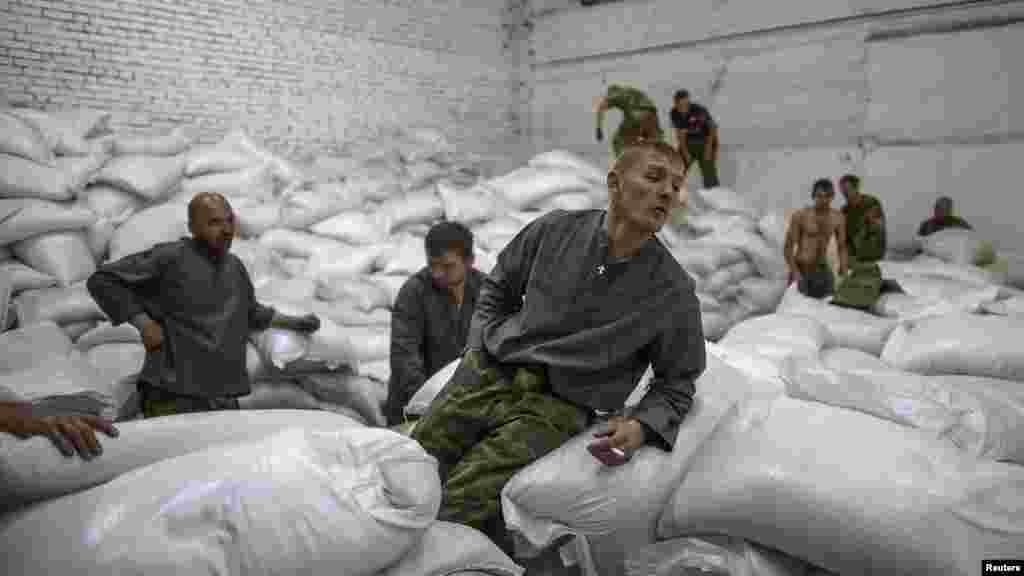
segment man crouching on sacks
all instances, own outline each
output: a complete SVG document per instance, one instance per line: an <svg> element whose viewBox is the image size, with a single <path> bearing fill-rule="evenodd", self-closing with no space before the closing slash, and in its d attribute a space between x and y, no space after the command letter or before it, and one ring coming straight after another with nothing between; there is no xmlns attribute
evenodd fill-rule
<svg viewBox="0 0 1024 576"><path fill-rule="evenodd" d="M89 292L114 325L129 321L140 331L146 351L144 366L138 380L143 415L147 418L182 413L238 408L238 398L251 392L246 369L246 343L249 333L273 327L313 333L320 328L317 316L291 317L279 314L256 301L252 282L241 260L228 251L239 226L227 200L219 194L204 193L194 196L188 207L189 228L193 237L157 245L147 250L101 266L86 282Z"/></svg>
<svg viewBox="0 0 1024 576"><path fill-rule="evenodd" d="M444 495L438 519L466 524L485 532L510 555L515 551L502 519L499 495L506 482L520 470L599 421L606 421L590 451L605 463L615 464L616 454L621 462L646 443L670 452L680 423L691 407L696 381L705 368L705 346L694 282L655 235L681 198L684 181L682 160L674 149L662 142L643 142L627 147L607 177L610 202L607 210L553 211L530 223L500 254L493 272L484 280L470 328L467 349L453 377L411 434L439 463ZM646 396L629 412L622 407L650 363L654 376Z"/></svg>

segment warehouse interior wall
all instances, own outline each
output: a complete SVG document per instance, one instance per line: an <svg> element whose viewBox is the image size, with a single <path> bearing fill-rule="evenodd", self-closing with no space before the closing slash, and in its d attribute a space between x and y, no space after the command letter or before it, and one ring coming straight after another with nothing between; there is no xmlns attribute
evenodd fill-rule
<svg viewBox="0 0 1024 576"><path fill-rule="evenodd" d="M521 145L519 83L513 66L520 44L508 41L522 20L520 4L496 0L246 0L6 0L0 4L0 89L11 103L40 107L83 106L111 111L115 128L149 130L181 124L193 126L202 140L215 140L231 128L242 128L275 151L292 157L372 134L384 125L441 127L454 142L484 156L515 158Z"/></svg>
<svg viewBox="0 0 1024 576"><path fill-rule="evenodd" d="M857 0L687 0L630 0L588 7L566 0L534 0L530 6L532 58L530 139L533 152L565 147L607 166L608 144L594 141L594 100L611 83L627 83L647 91L663 107L659 118L666 129L672 94L677 88L689 88L695 100L708 106L721 127L721 180L766 209L787 209L808 204L812 180L851 172L862 176L864 191L881 197L888 215L890 243L897 248L907 246L938 195L953 196L959 213L1001 248L1024 253L1024 237L1017 232L1024 199L1018 192L1017 164L1024 155L1024 59L1013 55L1024 54L1024 1ZM613 110L606 119L606 133L611 133L621 116Z"/></svg>

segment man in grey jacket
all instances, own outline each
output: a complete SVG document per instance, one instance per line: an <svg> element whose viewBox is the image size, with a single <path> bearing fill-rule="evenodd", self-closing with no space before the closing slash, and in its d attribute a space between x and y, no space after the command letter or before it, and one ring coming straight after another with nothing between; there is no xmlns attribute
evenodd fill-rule
<svg viewBox="0 0 1024 576"><path fill-rule="evenodd" d="M454 376L412 432L413 437L439 461L444 494L438 519L467 524L486 533L508 553L514 551L501 517L500 491L514 474L598 421L605 423L599 434L604 451L617 450L626 457L645 444L671 451L681 422L691 407L696 380L704 370L706 359L700 312L694 282L655 235L679 201L685 176L681 158L671 146L660 142L643 142L627 147L607 177L610 202L607 210L554 211L538 218L521 231L500 254L496 266L483 284L469 333L468 348ZM650 364L654 375L644 399L628 412L623 405Z"/></svg>

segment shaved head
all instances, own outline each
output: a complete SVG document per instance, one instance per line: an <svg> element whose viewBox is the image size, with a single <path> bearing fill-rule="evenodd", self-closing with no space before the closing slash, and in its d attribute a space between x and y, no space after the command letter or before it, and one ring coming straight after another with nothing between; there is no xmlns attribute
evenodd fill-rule
<svg viewBox="0 0 1024 576"><path fill-rule="evenodd" d="M195 195L191 200L188 206L188 218L190 223L196 221L199 215L201 210L205 209L211 206L222 206L229 210L231 207L226 198L222 194L211 192L204 192Z"/></svg>

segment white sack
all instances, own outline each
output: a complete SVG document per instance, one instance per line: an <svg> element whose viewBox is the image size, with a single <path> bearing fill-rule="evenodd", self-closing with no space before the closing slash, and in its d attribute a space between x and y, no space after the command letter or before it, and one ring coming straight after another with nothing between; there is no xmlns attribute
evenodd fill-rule
<svg viewBox="0 0 1024 576"><path fill-rule="evenodd" d="M85 353L90 363L101 372L108 381L122 386L133 387L137 376L142 370L145 360L146 352L140 338L139 342L111 342L98 345L91 348Z"/></svg>
<svg viewBox="0 0 1024 576"><path fill-rule="evenodd" d="M57 279L59 285L64 287L87 280L96 270L95 257L84 232L53 232L32 237L18 242L12 245L12 250L18 258L32 268Z"/></svg>
<svg viewBox="0 0 1024 576"><path fill-rule="evenodd" d="M372 161L362 165L355 171L347 175L344 185L350 190L346 193L365 200L383 201L400 195L402 191L402 183L397 171L397 167L387 162Z"/></svg>
<svg viewBox="0 0 1024 576"><path fill-rule="evenodd" d="M387 395L387 387L380 383L346 370L337 372L319 372L297 375L296 380L300 386L318 400L327 403L352 409L369 425L382 427L386 425L383 408Z"/></svg>
<svg viewBox="0 0 1024 576"><path fill-rule="evenodd" d="M10 301L13 294L13 284L11 276L0 271L0 334L8 330L14 323L13 315L9 315L10 305Z"/></svg>
<svg viewBox="0 0 1024 576"><path fill-rule="evenodd" d="M43 200L62 201L73 199L86 182L81 180L79 174L53 166L39 164L16 156L0 155L0 198L31 198Z"/></svg>
<svg viewBox="0 0 1024 576"><path fill-rule="evenodd" d="M1011 557L1024 546L1024 519L1019 512L1024 468L964 458L956 449L924 433L857 412L782 397L774 400L764 417L727 426L705 444L659 522L658 536L665 539L695 533L725 533L767 546L841 574L976 574L982 558Z"/></svg>
<svg viewBox="0 0 1024 576"><path fill-rule="evenodd" d="M732 230L739 230L747 232L755 232L758 228L758 222L744 214L737 214L725 212L708 212L688 217L685 224L699 235L713 235L724 234Z"/></svg>
<svg viewBox="0 0 1024 576"><path fill-rule="evenodd" d="M115 420L121 406L128 398L115 398L113 381L106 379L106 375L96 368L79 352L73 351L66 355L50 357L38 365L19 371L0 375L0 390L11 391L18 400L31 403L49 411L96 415Z"/></svg>
<svg viewBox="0 0 1024 576"><path fill-rule="evenodd" d="M734 247L700 241L693 241L684 243L672 251L673 256L685 270L699 276L706 276L721 268L741 261L745 258L744 253Z"/></svg>
<svg viewBox="0 0 1024 576"><path fill-rule="evenodd" d="M73 341L77 341L82 336L99 325L98 321L92 320L94 321L77 322L60 326L65 335Z"/></svg>
<svg viewBox="0 0 1024 576"><path fill-rule="evenodd" d="M708 238L708 242L713 242L732 247L746 254L754 264L761 276L772 278L785 277L786 273L786 265L783 252L780 246L770 244L765 239L755 232L751 232L736 228L732 228L723 233Z"/></svg>
<svg viewBox="0 0 1024 576"><path fill-rule="evenodd" d="M317 279L332 278L346 276L358 276L369 274L382 254L389 248L386 244L382 244L346 247L343 243L339 243L337 248L320 251L313 254L308 260L305 275L311 278Z"/></svg>
<svg viewBox="0 0 1024 576"><path fill-rule="evenodd" d="M405 185L408 190L416 190L432 184L438 179L446 175L447 170L434 162L427 160L409 164L404 167L406 172Z"/></svg>
<svg viewBox="0 0 1024 576"><path fill-rule="evenodd" d="M88 155L94 151L94 141L89 140L112 132L109 125L111 113L81 108L49 111L42 111L31 109L11 109L10 112L38 127L48 144L56 154L66 156Z"/></svg>
<svg viewBox="0 0 1024 576"><path fill-rule="evenodd" d="M260 244L277 252L283 257L294 257L309 258L318 252L332 252L338 254L345 254L350 252L353 248L333 239L304 232L284 229L273 229L260 236L258 240Z"/></svg>
<svg viewBox="0 0 1024 576"><path fill-rule="evenodd" d="M119 224L144 207L146 200L137 195L113 186L103 185L89 185L78 195L79 203L87 207L99 217L114 220Z"/></svg>
<svg viewBox="0 0 1024 576"><path fill-rule="evenodd" d="M409 552L404 555L399 563L383 572L380 576L467 576L469 571L474 571L491 576L524 576L524 570L511 559L484 534L469 526L436 520L426 531Z"/></svg>
<svg viewBox="0 0 1024 576"><path fill-rule="evenodd" d="M272 155L254 142L242 130L235 130L225 135L216 145L195 147L189 152L185 170L185 175L191 178L207 174L238 171L258 165L263 164L272 159Z"/></svg>
<svg viewBox="0 0 1024 576"><path fill-rule="evenodd" d="M292 378L284 376L282 377L270 377L252 381L250 393L238 398L240 410L319 410L321 402Z"/></svg>
<svg viewBox="0 0 1024 576"><path fill-rule="evenodd" d="M14 308L20 326L26 326L46 321L52 321L58 324L66 324L94 320L103 320L107 317L89 293L84 281L70 286L48 288L21 292L15 299Z"/></svg>
<svg viewBox="0 0 1024 576"><path fill-rule="evenodd" d="M739 286L740 290L737 299L740 304L755 313L766 313L775 312L783 297L787 287L784 279L754 277L749 277L740 281Z"/></svg>
<svg viewBox="0 0 1024 576"><path fill-rule="evenodd" d="M104 165L101 171L92 177L92 183L105 184L120 188L152 201L164 200L182 180L185 162L185 155L164 157L146 156L124 156L116 157Z"/></svg>
<svg viewBox="0 0 1024 576"><path fill-rule="evenodd" d="M116 343L142 344L141 335L136 327L130 323L126 322L116 326L105 320L76 339L75 346L78 350L86 352L97 346Z"/></svg>
<svg viewBox="0 0 1024 576"><path fill-rule="evenodd" d="M696 191L695 196L699 197L700 201L713 210L721 212L727 212L745 215L752 219L757 220L760 216L758 209L745 197L728 188L720 187Z"/></svg>
<svg viewBox="0 0 1024 576"><path fill-rule="evenodd" d="M271 249L257 241L235 238L232 243L231 253L240 259L249 275L253 285L257 287L274 278L284 277L285 273L281 260Z"/></svg>
<svg viewBox="0 0 1024 576"><path fill-rule="evenodd" d="M145 251L160 243L173 242L189 235L187 209L174 203L156 205L138 212L117 229L109 245L110 261L116 261L129 255Z"/></svg>
<svg viewBox="0 0 1024 576"><path fill-rule="evenodd" d="M78 196L93 178L110 160L109 153L102 151L83 156L58 157L55 161L56 169L67 177L74 195Z"/></svg>
<svg viewBox="0 0 1024 576"><path fill-rule="evenodd" d="M186 134L184 126L178 126L168 131L160 133L130 135L126 134L119 134L112 138L111 152L117 156L135 155L158 156L174 156L185 152L192 145L192 139Z"/></svg>
<svg viewBox="0 0 1024 576"><path fill-rule="evenodd" d="M776 312L780 314L813 318L824 325L830 334L830 346L853 348L878 356L881 352L889 336L897 325L897 321L890 318L881 318L859 310L832 305L826 301L808 297L801 294L794 283L787 290Z"/></svg>
<svg viewBox="0 0 1024 576"><path fill-rule="evenodd" d="M594 164L579 156L565 150L558 149L546 152L535 156L529 160L528 165L539 168L563 168L577 172L584 178L598 184L606 183L607 172Z"/></svg>
<svg viewBox="0 0 1024 576"><path fill-rule="evenodd" d="M454 360L434 374L430 376L427 380L413 395L407 404L404 408L404 413L408 415L419 416L425 415L429 409L430 405L452 378L462 359L459 358Z"/></svg>
<svg viewBox="0 0 1024 576"><path fill-rule="evenodd" d="M882 359L897 368L925 375L957 374L1024 381L1024 357L1021 353L1020 344L1024 339L1024 325L1017 318L988 315L957 314L905 322L893 331L881 355Z"/></svg>
<svg viewBox="0 0 1024 576"><path fill-rule="evenodd" d="M987 251L991 256L992 244L984 241L972 230L948 228L924 237L919 237L919 242L924 253L933 256L951 264L964 265L970 265L979 264Z"/></svg>
<svg viewBox="0 0 1024 576"><path fill-rule="evenodd" d="M49 360L69 355L74 348L71 341L58 325L52 322L41 322L39 323L0 333L0 347L4 352L0 357L0 373L8 373L26 370L43 364Z"/></svg>
<svg viewBox="0 0 1024 576"><path fill-rule="evenodd" d="M399 293L402 287L408 279L408 276L400 275L395 275L375 274L368 277L369 280L376 283L389 293L389 308L393 308Z"/></svg>
<svg viewBox="0 0 1024 576"><path fill-rule="evenodd" d="M312 573L332 573L347 576L372 576L397 562L417 541L433 521L439 507L441 494L436 461L413 441L389 430L350 426L311 428L300 423L294 427L261 439L194 452L129 472L100 487L41 504L17 516L0 537L4 548L21 550L17 564L9 567L11 575L47 573L115 574L139 573L152 574L193 573L218 566L218 573L261 575L288 573L300 566Z"/></svg>
<svg viewBox="0 0 1024 576"><path fill-rule="evenodd" d="M567 193L557 195L541 201L537 206L541 212L545 213L550 211L557 210L574 211L591 209L595 207L595 203L591 195L583 193Z"/></svg>
<svg viewBox="0 0 1024 576"><path fill-rule="evenodd" d="M107 219L101 218L84 231L85 240L91 254L95 262L99 263L105 261L111 240L116 232L116 227L115 223Z"/></svg>
<svg viewBox="0 0 1024 576"><path fill-rule="evenodd" d="M718 342L729 330L733 325L730 320L728 314L723 311L711 311L705 312L701 312L703 334L706 339L713 342Z"/></svg>
<svg viewBox="0 0 1024 576"><path fill-rule="evenodd" d="M290 363L302 360L306 363L320 363L332 370L345 365L354 365L359 362L386 359L390 351L390 328L374 326L340 326L329 318L321 318L321 325L319 330L311 335L273 328L267 330L259 336L259 346L262 354L276 368L285 370ZM283 313L291 314L296 311L281 303L274 302L274 307Z"/></svg>
<svg viewBox="0 0 1024 576"><path fill-rule="evenodd" d="M722 305L714 296L701 292L697 292L697 296L701 311L716 311L720 312L722 309Z"/></svg>
<svg viewBox="0 0 1024 576"><path fill-rule="evenodd" d="M355 211L345 211L312 226L310 230L314 233L356 245L365 245L378 243L385 240L390 230L389 214L382 212L367 213Z"/></svg>
<svg viewBox="0 0 1024 576"><path fill-rule="evenodd" d="M485 185L495 190L507 204L517 210L525 210L550 197L566 193L587 192L593 185L573 170L561 168L542 168L526 166L504 175L487 181Z"/></svg>
<svg viewBox="0 0 1024 576"><path fill-rule="evenodd" d="M499 196L497 191L484 184L480 184L470 188L460 188L443 180L437 183L438 194L442 201L445 219L451 221L455 221L467 224L489 220L504 210L503 201Z"/></svg>
<svg viewBox="0 0 1024 576"><path fill-rule="evenodd" d="M390 304L390 294L378 284L364 278L352 277L342 277L334 278L328 277L322 279L317 283L316 292L316 297L322 300L330 301L343 300L351 304L355 309L365 312L370 312L379 308L388 308Z"/></svg>
<svg viewBox="0 0 1024 576"><path fill-rule="evenodd" d="M344 211L358 208L362 203L362 199L351 194L350 189L336 182L317 183L314 188L300 187L294 187L282 192L281 226L289 229L302 230L328 219Z"/></svg>
<svg viewBox="0 0 1024 576"><path fill-rule="evenodd" d="M294 278L274 278L265 282L255 290L256 299L260 302L279 301L301 303L307 302L314 299L317 289L317 283L313 279L300 277Z"/></svg>
<svg viewBox="0 0 1024 576"><path fill-rule="evenodd" d="M59 203L35 199L0 199L0 244L8 244L41 234L52 232L84 229L94 223L97 219L96 215L86 208L67 203Z"/></svg>
<svg viewBox="0 0 1024 576"><path fill-rule="evenodd" d="M391 372L390 359L382 359L372 361L359 363L355 368L356 373L371 380L384 384L383 391L382 402L386 399L387 391L386 386L390 379Z"/></svg>
<svg viewBox="0 0 1024 576"><path fill-rule="evenodd" d="M0 262L0 275L8 277L11 284L12 296L26 290L33 290L57 286L57 278L32 269L19 261L10 261Z"/></svg>
<svg viewBox="0 0 1024 576"><path fill-rule="evenodd" d="M615 547L623 558L626 551L654 541L657 518L700 447L726 417L735 413L737 403L749 393L752 385L747 377L717 358L714 345L709 345L706 370L697 383L697 394L690 412L679 428L672 452L666 452L654 447L642 447L625 466L610 468L597 461L585 448L592 441L596 427L579 434L559 448L517 473L502 489L502 510L506 524L524 538L534 549L543 549L565 534L581 535L589 539L598 537L602 547ZM607 548L602 555L609 556Z"/></svg>
<svg viewBox="0 0 1024 576"><path fill-rule="evenodd" d="M393 231L403 226L414 224L432 223L444 217L444 207L442 201L431 189L427 191L413 191L402 196L390 199L382 204L379 209L381 221L386 222L389 227L389 231Z"/></svg>
<svg viewBox="0 0 1024 576"><path fill-rule="evenodd" d="M741 281L756 274L756 269L750 260L741 260L741 261L719 269L707 277L701 286L703 290L712 294L716 294L727 287L737 285Z"/></svg>
<svg viewBox="0 0 1024 576"><path fill-rule="evenodd" d="M0 115L0 154L15 156L29 160L40 164L53 165L54 157L52 150L45 139L41 131L34 125L4 110Z"/></svg>
<svg viewBox="0 0 1024 576"><path fill-rule="evenodd" d="M986 313L1007 316L1024 316L1024 298L1020 297L1015 297L996 302L992 302L983 304L982 308Z"/></svg>
<svg viewBox="0 0 1024 576"><path fill-rule="evenodd" d="M8 246L0 246L0 263L2 263L13 259L13 255L12 255Z"/></svg>
<svg viewBox="0 0 1024 576"><path fill-rule="evenodd" d="M412 275L418 272L427 265L425 244L423 239L409 235L405 236L393 237L386 251L382 253L375 263L375 269L384 274L401 275Z"/></svg>
<svg viewBox="0 0 1024 576"><path fill-rule="evenodd" d="M830 345L830 335L825 325L810 317L776 313L748 319L732 327L723 339L719 341L719 346L726 349L736 349L744 352L757 354L771 360L778 361L790 355L805 356L815 356L821 350Z"/></svg>
<svg viewBox="0 0 1024 576"><path fill-rule="evenodd" d="M195 177L186 178L181 185L182 193L185 197L189 198L202 193L219 193L227 196L252 198L266 200L273 197L282 185L275 177L269 164L264 163L243 170L230 172L218 172Z"/></svg>
<svg viewBox="0 0 1024 576"><path fill-rule="evenodd" d="M649 545L629 554L626 559L625 576L671 576L685 574L721 574L725 576L833 576L798 559L787 556L780 552L762 547L744 540L727 536L706 536L702 538L678 538Z"/></svg>
<svg viewBox="0 0 1024 576"><path fill-rule="evenodd" d="M996 274L991 270L969 265L953 264L929 255L920 255L909 261L891 261L883 260L878 262L884 278L892 278L901 282L909 277L917 278L924 277L930 280L936 277L961 285L965 284L986 286L1000 283L1005 279L1004 275Z"/></svg>
<svg viewBox="0 0 1024 576"><path fill-rule="evenodd" d="M241 198L229 198L228 201L238 220L239 230L243 238L250 238L259 237L280 224L282 211L282 203L277 200L263 202Z"/></svg>
<svg viewBox="0 0 1024 576"><path fill-rule="evenodd" d="M783 247L785 243L785 236L787 232L787 218L782 212L772 211L764 214L757 224L757 231L771 244L776 246Z"/></svg>
<svg viewBox="0 0 1024 576"><path fill-rule="evenodd" d="M341 300L332 302L314 301L311 306L317 316L329 318L339 325L356 326L390 326L391 318L391 313L389 309L391 305L390 294L386 294L389 299L386 307L374 309L368 312L360 309L354 302L358 300L349 301ZM378 283L373 284L379 288Z"/></svg>
<svg viewBox="0 0 1024 576"><path fill-rule="evenodd" d="M242 413L231 411L186 414L118 423L120 435L116 438L99 437L104 449L102 457L89 461L78 458L66 458L55 449L48 438L36 437L23 440L0 434L0 496L5 501L21 502L52 498L85 490L137 469L168 459L214 446L239 442L263 437L300 423L312 428L338 427L342 428L359 426L354 420L323 412L275 411L255 411Z"/></svg>

